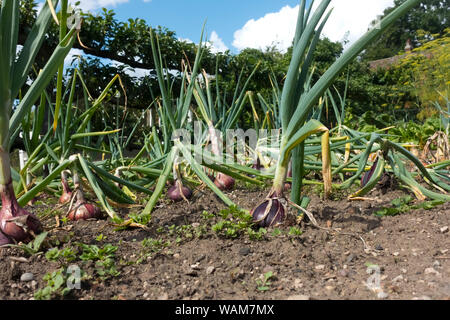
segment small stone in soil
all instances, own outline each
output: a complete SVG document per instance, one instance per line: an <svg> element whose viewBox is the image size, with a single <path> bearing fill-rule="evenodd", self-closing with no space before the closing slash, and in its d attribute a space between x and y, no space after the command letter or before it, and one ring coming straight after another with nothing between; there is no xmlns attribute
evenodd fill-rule
<svg viewBox="0 0 450 320"><path fill-rule="evenodd" d="M398 276L393 279L392 278L392 282L396 282L403 281L403 279L404 279L402 275L400 275Z"/></svg>
<svg viewBox="0 0 450 320"><path fill-rule="evenodd" d="M243 256L248 256L246 255L250 254L251 250L249 247L244 247L239 250L239 254Z"/></svg>
<svg viewBox="0 0 450 320"><path fill-rule="evenodd" d="M167 293L164 293L160 295L157 299L158 300L168 300L168 298L169 298Z"/></svg>
<svg viewBox="0 0 450 320"><path fill-rule="evenodd" d="M447 233L449 231L449 227L447 226L443 226L445 227L440 228L440 232L443 233Z"/></svg>
<svg viewBox="0 0 450 320"><path fill-rule="evenodd" d="M200 269L200 265L199 262L196 263L190 266L191 268L191 269L195 270L199 270Z"/></svg>
<svg viewBox="0 0 450 320"><path fill-rule="evenodd" d="M350 254L346 260L346 263L349 263L353 261L355 257L355 255L354 254Z"/></svg>
<svg viewBox="0 0 450 320"><path fill-rule="evenodd" d="M214 266L210 266L206 268L206 274L209 275L211 274L215 271L215 267Z"/></svg>
<svg viewBox="0 0 450 320"><path fill-rule="evenodd" d="M206 257L207 256L203 254L201 255L197 258L195 262L199 262L205 259Z"/></svg>
<svg viewBox="0 0 450 320"><path fill-rule="evenodd" d="M345 277L349 276L348 275L348 271L344 269L343 269L339 272L340 276Z"/></svg>
<svg viewBox="0 0 450 320"><path fill-rule="evenodd" d="M316 265L315 268L317 270L324 270L325 269L325 265Z"/></svg>
<svg viewBox="0 0 450 320"><path fill-rule="evenodd" d="M188 268L187 270L186 268L185 274L191 276L195 277L198 276L198 272L192 269L193 268Z"/></svg>
<svg viewBox="0 0 450 320"><path fill-rule="evenodd" d="M440 273L433 268L431 266L430 268L426 268L424 272L426 276L427 275L433 274L436 275L440 275Z"/></svg>
<svg viewBox="0 0 450 320"><path fill-rule="evenodd" d="M25 273L21 275L20 280L20 281L24 282L28 282L33 280L34 279L34 275L31 273Z"/></svg>

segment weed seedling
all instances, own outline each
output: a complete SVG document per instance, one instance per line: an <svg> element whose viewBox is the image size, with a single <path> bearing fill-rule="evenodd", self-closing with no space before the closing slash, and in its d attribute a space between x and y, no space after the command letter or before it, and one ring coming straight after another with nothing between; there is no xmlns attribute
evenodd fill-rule
<svg viewBox="0 0 450 320"><path fill-rule="evenodd" d="M303 232L302 232L300 228L294 226L292 227L291 227L288 234L291 236L295 236L294 237L302 235Z"/></svg>
<svg viewBox="0 0 450 320"><path fill-rule="evenodd" d="M80 256L80 259L84 261L96 261L96 272L102 280L109 278L110 276L114 277L119 275L121 273L116 269L115 262L115 253L119 247L107 244L101 248L95 245L88 245L80 243L78 245L82 248L83 252Z"/></svg>
<svg viewBox="0 0 450 320"><path fill-rule="evenodd" d="M107 237L102 234L101 234L96 237L96 241L100 242L105 240L106 238Z"/></svg>
<svg viewBox="0 0 450 320"><path fill-rule="evenodd" d="M257 288L257 290L262 291L268 291L270 288L271 283L270 280L273 276L273 272L271 271L269 271L256 280Z"/></svg>
<svg viewBox="0 0 450 320"><path fill-rule="evenodd" d="M202 212L202 218L206 220L214 218L215 215L214 214L209 212L205 210L205 211Z"/></svg>
<svg viewBox="0 0 450 320"><path fill-rule="evenodd" d="M51 273L47 273L43 278L44 281L47 281L47 286L35 292L34 297L37 300L49 300L58 296L64 296L70 293L71 289L65 286L68 278L64 268L59 269Z"/></svg>
<svg viewBox="0 0 450 320"><path fill-rule="evenodd" d="M41 251L41 247L48 234L47 232L40 233L42 234L37 235L35 239L27 244L21 244L17 245L11 244L6 246L22 249L25 253L26 254L31 256L40 252Z"/></svg>
<svg viewBox="0 0 450 320"><path fill-rule="evenodd" d="M440 200L426 201L415 205L411 204L413 202L413 198L409 195L392 200L391 203L392 207L386 207L379 210L375 212L375 215L380 216L393 216L409 212L410 210L419 209L429 210L433 208L438 205L445 203L445 201Z"/></svg>
<svg viewBox="0 0 450 320"><path fill-rule="evenodd" d="M66 247L66 248L60 250L57 248L53 248L47 251L45 255L46 259L50 261L58 262L64 266L68 265L69 263L77 259L76 253L74 249L70 247Z"/></svg>
<svg viewBox="0 0 450 320"><path fill-rule="evenodd" d="M273 237L276 237L281 235L282 233L282 231L278 228L274 228L271 234L272 234Z"/></svg>

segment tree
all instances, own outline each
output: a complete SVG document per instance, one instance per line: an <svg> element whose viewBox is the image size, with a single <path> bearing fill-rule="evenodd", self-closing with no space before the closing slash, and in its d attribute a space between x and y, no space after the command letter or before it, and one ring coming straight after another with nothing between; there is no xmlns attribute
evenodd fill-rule
<svg viewBox="0 0 450 320"><path fill-rule="evenodd" d="M442 35L450 20L450 0L429 0L422 1L420 5L414 8L384 32L379 39L370 45L365 51L363 58L368 61L391 57L404 50L407 40L410 39L414 47L418 47L422 44L416 32L418 30L425 30L431 35ZM394 0L394 7L387 8L383 13L382 17L386 16L407 0ZM373 27L377 21L372 21Z"/></svg>

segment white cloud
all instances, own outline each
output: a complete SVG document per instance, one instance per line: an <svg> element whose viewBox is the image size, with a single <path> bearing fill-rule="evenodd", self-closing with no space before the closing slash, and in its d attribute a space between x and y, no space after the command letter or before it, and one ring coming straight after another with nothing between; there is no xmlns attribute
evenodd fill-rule
<svg viewBox="0 0 450 320"><path fill-rule="evenodd" d="M229 49L225 44L223 41L219 36L216 31L212 31L212 32L209 38L209 41L205 42L204 45L209 48L210 48L211 52L215 53L228 51ZM188 38L186 38L178 37L178 41L180 41L188 43L193 43L198 44L198 42L195 42Z"/></svg>
<svg viewBox="0 0 450 320"><path fill-rule="evenodd" d="M295 32L295 28L298 11L298 6L293 8L289 6L285 6L278 12L265 14L265 16L256 20L254 19L249 20L243 27L234 33L234 37L233 46L240 50L247 48L265 49L266 47L274 45L281 50L284 51L291 45Z"/></svg>
<svg viewBox="0 0 450 320"><path fill-rule="evenodd" d="M334 7L333 11L324 29L323 34L334 41L342 41L346 35L347 32L348 34L349 45L354 42L367 32L371 22L381 15L386 8L395 5L393 0L339 0L335 1L332 1L331 6ZM316 1L314 7L318 6Z"/></svg>
<svg viewBox="0 0 450 320"><path fill-rule="evenodd" d="M80 0L80 4L78 7L85 11L94 10L104 7L115 7L119 4L126 3L130 1L128 0ZM70 0L69 2L73 7L73 4L77 2L79 0ZM45 1L41 1L38 5L39 11L42 6ZM148 1L143 1L146 2L150 2Z"/></svg>
<svg viewBox="0 0 450 320"><path fill-rule="evenodd" d="M240 29L234 33L234 37L233 46L240 50L248 47L253 48L265 49L266 47L274 45L280 50L284 52L291 44L295 33L295 29L299 7L284 6L279 12L269 13L258 19L251 19ZM393 5L393 0L336 0L331 2L330 8L335 7L326 25L322 34L334 41L342 41L348 32L348 36L349 44L356 40L367 31L371 21L377 18L377 16L382 14L385 8ZM315 1L314 7L317 7L320 1Z"/></svg>
<svg viewBox="0 0 450 320"><path fill-rule="evenodd" d="M77 64L76 60L73 59L75 59L79 56L83 56L84 54L83 50L71 48L69 52L64 61L64 64L66 68L71 66L73 64L71 63Z"/></svg>
<svg viewBox="0 0 450 320"><path fill-rule="evenodd" d="M178 41L180 41L188 43L194 43L192 40L188 38L184 38L178 37Z"/></svg>
<svg viewBox="0 0 450 320"><path fill-rule="evenodd" d="M228 51L229 49L218 35L216 31L212 31L209 41L210 45L211 52L215 53Z"/></svg>
<svg viewBox="0 0 450 320"><path fill-rule="evenodd" d="M105 7L115 7L119 4L126 3L130 1L128 0L94 0L96 1L90 0L81 0L80 3L80 7L84 10L93 10Z"/></svg>

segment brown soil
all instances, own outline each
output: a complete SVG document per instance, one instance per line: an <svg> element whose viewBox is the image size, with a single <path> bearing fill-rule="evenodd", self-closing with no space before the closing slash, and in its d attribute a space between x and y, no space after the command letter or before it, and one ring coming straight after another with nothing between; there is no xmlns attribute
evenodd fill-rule
<svg viewBox="0 0 450 320"><path fill-rule="evenodd" d="M53 228L54 218L43 220L50 232L43 253L28 256L19 248L0 248L0 299L32 299L37 290L46 286L45 274L61 268L63 262L48 262L44 253L51 247L65 248L71 247L78 251L76 260L67 264L77 264L85 274L80 290L73 289L65 298L70 299L245 299L450 299L450 245L448 227L450 223L450 203L439 205L429 210L419 209L395 216L379 217L373 214L379 208L390 206L390 200L406 195L404 191L392 190L386 193L376 190L367 196L373 200L360 201L336 200L324 201L312 193L309 209L322 227L338 228L340 233L327 231L302 222L302 235L289 234L290 225L280 227L281 234L275 235L270 228L261 240L252 240L246 232L233 239L218 234L211 229L221 218L216 215L206 218L203 210L216 214L225 207L212 193L198 194L191 203L161 203L153 213L150 230L134 229L118 231L106 220L63 223L61 228ZM95 262L80 260L80 243L102 246L109 243L119 247L115 253L115 267L120 275L101 278L97 272ZM238 189L227 194L240 206L249 209L258 203L266 194L265 190ZM143 239L161 239L166 246L143 247ZM265 288L256 281L270 270L273 274ZM380 288L370 289L367 282L376 279L377 273L379 269ZM28 210L48 211L51 206L40 204ZM25 282L20 279L24 273L32 273L34 280ZM99 235L103 235L103 240L96 239ZM53 298L61 298L57 293Z"/></svg>

